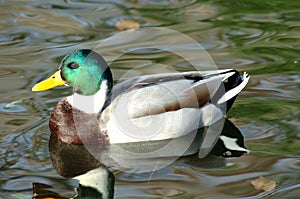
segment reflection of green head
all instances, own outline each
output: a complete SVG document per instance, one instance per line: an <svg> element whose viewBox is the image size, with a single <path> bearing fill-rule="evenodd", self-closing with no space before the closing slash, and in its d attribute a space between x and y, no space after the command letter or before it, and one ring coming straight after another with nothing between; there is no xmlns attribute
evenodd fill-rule
<svg viewBox="0 0 300 199"><path fill-rule="evenodd" d="M112 75L110 70L107 64L103 58L98 54L91 50L85 49L80 49L82 50L77 50L70 54L65 57L62 62L60 67L61 71L61 76L69 85L73 87L76 93L84 95L92 95L99 91L101 84L103 80L107 80L108 90L110 91L112 88Z"/></svg>

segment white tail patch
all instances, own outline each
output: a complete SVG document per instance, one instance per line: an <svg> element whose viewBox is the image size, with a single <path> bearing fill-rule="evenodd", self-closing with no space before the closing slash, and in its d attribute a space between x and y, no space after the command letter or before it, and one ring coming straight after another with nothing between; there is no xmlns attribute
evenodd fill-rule
<svg viewBox="0 0 300 199"><path fill-rule="evenodd" d="M250 151L247 149L241 147L237 144L237 140L239 139L235 138L231 138L226 136L221 135L220 138L223 142L226 148L230 150L241 151L243 151L247 153L247 155Z"/></svg>
<svg viewBox="0 0 300 199"><path fill-rule="evenodd" d="M246 86L250 78L250 77L245 71L242 78L244 80L236 87L228 91L218 100L218 104L221 104L229 100L235 96L239 93L240 93L242 89Z"/></svg>

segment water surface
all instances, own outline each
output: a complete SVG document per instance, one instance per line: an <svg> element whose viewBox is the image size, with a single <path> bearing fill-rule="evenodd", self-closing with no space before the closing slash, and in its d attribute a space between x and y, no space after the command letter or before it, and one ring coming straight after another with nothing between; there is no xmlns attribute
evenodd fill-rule
<svg viewBox="0 0 300 199"><path fill-rule="evenodd" d="M72 89L64 88L38 93L31 93L30 89L34 83L52 74L57 68L62 57L72 50L84 47L92 48L99 42L120 32L114 25L121 19L133 20L139 23L141 27L165 27L184 33L198 42L204 47L220 69L234 68L240 71L247 71L252 77L246 89L239 96L232 109L228 114L228 118L238 126L244 135L247 147L251 150L251 154L238 158L227 159L225 165L215 168L202 168L182 163L169 167L152 175L130 174L111 168L116 180L115 191L115 198L161 198L165 197L184 198L257 198L265 197L276 198L294 198L299 195L300 169L299 109L300 79L299 67L300 13L298 1L215 1L110 1L97 3L93 1L55 1L49 2L25 1L1 1L0 24L0 122L1 126L0 137L0 198L32 198L32 182L51 184L59 190L73 190L62 186L71 183L57 174L52 165L48 147L49 137L48 120L52 107L64 96L71 94ZM186 61L166 52L147 51L136 53L127 53L111 66L117 82L132 66L141 65L145 66L137 73L143 74L151 73L153 64L170 65L175 71L187 71L193 69ZM260 176L276 181L276 188L272 192L255 190L250 181ZM112 52L117 51L119 46L110 46ZM182 45L184 50L189 51L189 46ZM159 45L159 40L153 40L154 45Z"/></svg>

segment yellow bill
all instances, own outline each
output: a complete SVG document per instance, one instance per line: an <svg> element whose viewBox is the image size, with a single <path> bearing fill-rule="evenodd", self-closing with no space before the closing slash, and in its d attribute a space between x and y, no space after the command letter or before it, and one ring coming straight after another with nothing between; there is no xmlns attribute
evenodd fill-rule
<svg viewBox="0 0 300 199"><path fill-rule="evenodd" d="M40 82L33 86L32 91L42 91L50 89L57 86L62 86L66 84L66 83L62 78L60 73L61 71L59 70L56 72L51 76L47 79L41 82Z"/></svg>

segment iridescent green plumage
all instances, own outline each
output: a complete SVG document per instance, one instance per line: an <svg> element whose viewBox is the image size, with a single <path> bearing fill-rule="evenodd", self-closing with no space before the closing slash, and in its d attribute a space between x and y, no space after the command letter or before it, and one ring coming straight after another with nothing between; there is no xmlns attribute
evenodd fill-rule
<svg viewBox="0 0 300 199"><path fill-rule="evenodd" d="M112 76L111 72L104 59L96 53L90 50L82 49L83 50L78 50L67 56L63 60L60 67L61 71L61 75L64 80L66 80L67 84L73 87L75 92L82 95L92 95L99 91L101 83L104 79L108 81L108 90L111 91L112 87ZM79 66L76 68L72 68L72 63L75 63Z"/></svg>

